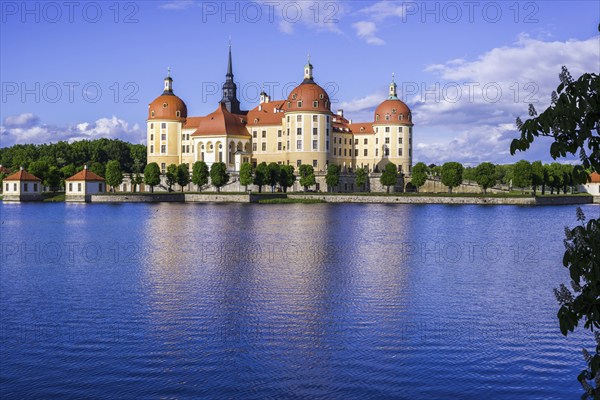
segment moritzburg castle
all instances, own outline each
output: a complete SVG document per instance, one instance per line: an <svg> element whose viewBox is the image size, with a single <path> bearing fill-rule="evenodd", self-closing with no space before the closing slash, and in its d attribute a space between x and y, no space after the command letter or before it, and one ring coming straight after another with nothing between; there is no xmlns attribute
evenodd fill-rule
<svg viewBox="0 0 600 400"><path fill-rule="evenodd" d="M156 162L164 173L169 164L189 163L190 169L194 162L202 160L210 167L213 162L224 162L231 171L238 171L242 162L249 162L255 165L262 162L295 165L310 164L318 171L325 171L330 163L339 165L343 171L351 171L360 166L370 171L382 170L385 164L392 162L397 165L400 172L410 174L412 163L412 117L409 107L397 97L396 84L391 80L388 98L383 100L375 110L372 122L354 122L345 118L342 109L332 114L329 94L313 79L313 67L309 61L304 67L304 78L301 84L294 88L286 100L273 100L263 91L260 95L260 103L249 111L241 110L233 72L231 50L230 46L226 78L222 88L222 98L215 111L205 116L189 116L185 102L173 93L173 80L169 75L164 79L164 92L148 105L147 140L148 162Z"/></svg>

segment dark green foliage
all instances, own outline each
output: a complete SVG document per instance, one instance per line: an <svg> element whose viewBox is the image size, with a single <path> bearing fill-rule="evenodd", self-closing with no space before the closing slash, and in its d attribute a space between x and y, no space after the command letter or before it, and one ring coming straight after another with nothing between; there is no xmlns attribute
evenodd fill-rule
<svg viewBox="0 0 600 400"><path fill-rule="evenodd" d="M279 179L280 170L280 166L277 163L273 162L268 164L267 168L266 183L271 187L271 191L274 192L275 190L275 186L276 186Z"/></svg>
<svg viewBox="0 0 600 400"><path fill-rule="evenodd" d="M203 186L208 185L210 173L207 164L203 161L196 161L192 167L192 182L198 186L199 190L202 190Z"/></svg>
<svg viewBox="0 0 600 400"><path fill-rule="evenodd" d="M245 162L241 165L239 174L240 184L245 186L245 190L247 191L248 189L248 185L252 184L253 180L252 170L252 166L249 162Z"/></svg>
<svg viewBox="0 0 600 400"><path fill-rule="evenodd" d="M410 181L415 187L418 192L418 188L424 185L427 179L429 169L425 163L419 162L412 168L411 181Z"/></svg>
<svg viewBox="0 0 600 400"><path fill-rule="evenodd" d="M366 169L364 168L357 168L355 172L355 182L356 186L363 189L364 191L364 187L368 179L368 173Z"/></svg>
<svg viewBox="0 0 600 400"><path fill-rule="evenodd" d="M303 164L299 166L300 185L304 187L304 191L308 191L308 188L316 184L316 180L314 172L314 168L310 165L306 164Z"/></svg>
<svg viewBox="0 0 600 400"><path fill-rule="evenodd" d="M168 192L172 192L172 187L177 181L177 165L175 164L171 164L167 166L166 175L165 173L166 183L168 188Z"/></svg>
<svg viewBox="0 0 600 400"><path fill-rule="evenodd" d="M266 184L267 182L268 168L266 163L262 162L256 167L254 175L254 184L258 186L259 190L259 193L263 192L262 191L262 186Z"/></svg>
<svg viewBox="0 0 600 400"><path fill-rule="evenodd" d="M494 186L496 183L496 166L493 164L488 162L484 162L475 167L475 180L481 187L484 193L487 193L487 189Z"/></svg>
<svg viewBox="0 0 600 400"><path fill-rule="evenodd" d="M513 176L513 186L521 188L523 192L525 187L529 187L532 182L532 169L531 165L528 161L524 160L520 160L514 165Z"/></svg>
<svg viewBox="0 0 600 400"><path fill-rule="evenodd" d="M229 179L229 175L227 172L227 168L224 162L216 162L211 165L210 173L211 181L212 185L216 187L218 192L220 192L220 188L224 186L228 183Z"/></svg>
<svg viewBox="0 0 600 400"><path fill-rule="evenodd" d="M287 192L287 189L293 185L297 177L294 174L294 167L291 165L281 165L279 177L279 184L284 192Z"/></svg>
<svg viewBox="0 0 600 400"><path fill-rule="evenodd" d="M154 162L147 165L144 170L144 183L150 187L153 194L154 187L160 183L160 169L157 163Z"/></svg>
<svg viewBox="0 0 600 400"><path fill-rule="evenodd" d="M190 180L190 175L188 165L187 163L182 163L177 167L176 178L177 183L180 187L182 192L183 192L185 187L189 184Z"/></svg>
<svg viewBox="0 0 600 400"><path fill-rule="evenodd" d="M112 160L107 163L106 170L106 177L105 175L106 184L111 186L113 192L116 187L118 187L123 181L123 173L122 173L119 161L115 160Z"/></svg>
<svg viewBox="0 0 600 400"><path fill-rule="evenodd" d="M441 176L441 183L448 187L448 192L452 194L452 189L462 183L463 165L457 162L447 162L442 165Z"/></svg>
<svg viewBox="0 0 600 400"><path fill-rule="evenodd" d="M380 179L381 184L387 188L387 193L389 193L390 187L396 185L398 178L398 174L397 167L394 163L390 162L385 165L385 166Z"/></svg>
<svg viewBox="0 0 600 400"><path fill-rule="evenodd" d="M338 165L334 164L330 164L327 169L327 173L325 179L328 186L329 187L334 188L338 186L340 182L340 168Z"/></svg>
<svg viewBox="0 0 600 400"><path fill-rule="evenodd" d="M544 185L545 181L545 177L543 165L541 161L536 161L531 164L531 173L532 185L534 196L536 195L537 187Z"/></svg>

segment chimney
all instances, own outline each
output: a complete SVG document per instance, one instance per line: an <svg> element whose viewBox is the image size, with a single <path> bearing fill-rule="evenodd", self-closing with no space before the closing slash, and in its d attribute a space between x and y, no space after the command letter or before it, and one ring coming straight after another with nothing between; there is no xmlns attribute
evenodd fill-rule
<svg viewBox="0 0 600 400"><path fill-rule="evenodd" d="M343 109L338 109L337 111L337 115L341 117L343 117Z"/></svg>
<svg viewBox="0 0 600 400"><path fill-rule="evenodd" d="M87 170L88 168L87 164L84 164L84 170Z"/></svg>
<svg viewBox="0 0 600 400"><path fill-rule="evenodd" d="M20 171L24 171L24 167L22 166L20 166Z"/></svg>

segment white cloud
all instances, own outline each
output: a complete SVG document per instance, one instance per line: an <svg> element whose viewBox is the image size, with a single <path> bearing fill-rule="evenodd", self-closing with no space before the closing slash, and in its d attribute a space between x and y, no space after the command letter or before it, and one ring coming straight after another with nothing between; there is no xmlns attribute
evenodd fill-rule
<svg viewBox="0 0 600 400"><path fill-rule="evenodd" d="M193 7L195 2L192 0L174 0L176 1L172 1L164 3L160 5L159 6L160 9L173 10L185 10L190 8Z"/></svg>
<svg viewBox="0 0 600 400"><path fill-rule="evenodd" d="M125 121L114 116L110 118L101 118L93 122L84 122L71 126L59 126L40 123L39 118L30 112L6 117L0 128L0 146L7 147L16 144L32 143L37 144L63 141L92 140L102 138L120 139L134 143L142 143L145 135L137 123L132 126Z"/></svg>
<svg viewBox="0 0 600 400"><path fill-rule="evenodd" d="M370 21L359 21L352 25L356 31L357 36L365 40L368 44L377 45L381 45L385 44L385 41L378 37L376 35L377 28L374 22Z"/></svg>

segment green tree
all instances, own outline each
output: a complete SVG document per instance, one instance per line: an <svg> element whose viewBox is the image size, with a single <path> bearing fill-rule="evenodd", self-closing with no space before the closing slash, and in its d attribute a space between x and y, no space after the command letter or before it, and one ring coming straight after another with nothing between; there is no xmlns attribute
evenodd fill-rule
<svg viewBox="0 0 600 400"><path fill-rule="evenodd" d="M536 195L537 187L544 185L544 170L543 165L541 161L536 161L531 164L531 173L533 193L535 197Z"/></svg>
<svg viewBox="0 0 600 400"><path fill-rule="evenodd" d="M196 161L192 167L192 182L197 186L199 191L202 191L202 188L209 183L209 179L210 173L207 164L203 161Z"/></svg>
<svg viewBox="0 0 600 400"><path fill-rule="evenodd" d="M50 167L46 161L38 160L40 161L34 161L29 164L28 171L29 172L35 176L41 179L44 184L46 184L46 182Z"/></svg>
<svg viewBox="0 0 600 400"><path fill-rule="evenodd" d="M190 180L190 175L188 165L187 163L182 163L177 167L176 178L177 184L181 187L181 191L183 192L185 187L189 184Z"/></svg>
<svg viewBox="0 0 600 400"><path fill-rule="evenodd" d="M52 192L56 192L60 186L61 180L61 173L57 166L51 166L48 173L45 184L49 187Z"/></svg>
<svg viewBox="0 0 600 400"><path fill-rule="evenodd" d="M245 186L245 190L247 193L248 189L248 185L252 184L253 180L253 176L252 165L248 162L243 162L240 168L239 176L240 184Z"/></svg>
<svg viewBox="0 0 600 400"><path fill-rule="evenodd" d="M310 165L306 164L302 164L299 168L299 174L300 178L299 183L303 187L305 192L308 191L308 188L316 184L316 180L314 172L314 168Z"/></svg>
<svg viewBox="0 0 600 400"><path fill-rule="evenodd" d="M462 179L463 167L461 163L455 162L447 162L442 165L441 176L441 183L448 187L448 192L452 193L453 188L458 186L462 183Z"/></svg>
<svg viewBox="0 0 600 400"><path fill-rule="evenodd" d="M551 194L553 194L555 190L557 194L560 194L560 190L563 185L563 181L564 179L562 166L559 162L554 162L549 165L548 170L549 182L551 189Z"/></svg>
<svg viewBox="0 0 600 400"><path fill-rule="evenodd" d="M254 174L254 181L253 181L256 186L258 186L259 192L260 194L262 191L262 186L266 184L267 183L268 167L266 163L267 162L261 162L256 168Z"/></svg>
<svg viewBox="0 0 600 400"><path fill-rule="evenodd" d="M217 162L212 164L210 171L210 176L212 185L216 187L218 192L220 192L221 187L225 186L228 182L230 177L227 172L227 168L224 162Z"/></svg>
<svg viewBox="0 0 600 400"><path fill-rule="evenodd" d="M329 164L328 166L326 175L325 180L327 185L331 188L335 188L339 185L340 181L340 168L338 165L334 164Z"/></svg>
<svg viewBox="0 0 600 400"><path fill-rule="evenodd" d="M366 169L364 168L357 168L355 172L355 185L363 190L367 182L368 178L368 173Z"/></svg>
<svg viewBox="0 0 600 400"><path fill-rule="evenodd" d="M168 192L172 192L172 187L177 181L177 165L175 164L171 164L167 166L166 175L165 173L166 183L168 188Z"/></svg>
<svg viewBox="0 0 600 400"><path fill-rule="evenodd" d="M143 177L138 173L133 173L129 175L130 177L130 181L132 185L132 191L135 193L137 191L137 187L143 183L144 181Z"/></svg>
<svg viewBox="0 0 600 400"><path fill-rule="evenodd" d="M476 167L474 176L477 183L482 189L484 194L487 193L487 189L494 186L496 183L496 166L489 162L483 162Z"/></svg>
<svg viewBox="0 0 600 400"><path fill-rule="evenodd" d="M386 191L389 195L390 187L396 185L398 180L398 174L397 167L394 163L390 162L385 165L385 166L380 178L380 181L383 186L386 186Z"/></svg>
<svg viewBox="0 0 600 400"><path fill-rule="evenodd" d="M111 191L115 191L115 190L123 181L123 175L119 161L115 160L112 160L107 163L106 168L106 175L105 179L107 184L111 186Z"/></svg>
<svg viewBox="0 0 600 400"><path fill-rule="evenodd" d="M61 177L61 183L64 187L65 185L64 180L76 174L77 170L76 166L72 164L69 164L64 166L60 169Z"/></svg>
<svg viewBox="0 0 600 400"><path fill-rule="evenodd" d="M531 164L525 160L521 160L514 164L513 177L513 186L522 188L522 194L525 188L532 184L532 169Z"/></svg>
<svg viewBox="0 0 600 400"><path fill-rule="evenodd" d="M474 181L476 182L477 173L476 172L476 168L470 167L465 167L463 173L463 180L470 181Z"/></svg>
<svg viewBox="0 0 600 400"><path fill-rule="evenodd" d="M90 171L102 177L106 176L105 175L105 167L102 163L98 162L92 162L89 168Z"/></svg>
<svg viewBox="0 0 600 400"><path fill-rule="evenodd" d="M271 191L274 192L278 181L279 180L280 168L279 164L272 162L267 165L267 178L266 180L268 185L271 187Z"/></svg>
<svg viewBox="0 0 600 400"><path fill-rule="evenodd" d="M559 77L561 82L552 96L552 104L544 111L538 115L533 105L529 105L529 114L531 118L524 122L517 118L517 125L521 136L511 142L511 153L527 150L532 142L539 136L549 136L554 140L550 148L550 154L555 159L569 154L578 155L583 165L574 167L573 173L577 182L586 171L600 172L600 79L597 73L585 73L575 81L564 66ZM592 331L600 327L600 219L591 219L587 221L582 211L577 208L577 220L581 224L572 229L566 229L565 252L562 264L569 269L572 291L563 284L554 291L560 306L557 314L561 333L566 336L571 332L583 321L583 328ZM593 355L584 350L584 357L588 367L577 376L587 394L595 399L600 398L600 336L596 330L596 347Z"/></svg>
<svg viewBox="0 0 600 400"><path fill-rule="evenodd" d="M144 170L144 183L150 187L152 194L154 191L154 187L160 183L160 169L157 163L153 162L154 163L147 164Z"/></svg>
<svg viewBox="0 0 600 400"><path fill-rule="evenodd" d="M428 168L426 164L422 162L418 162L412 169L411 180L411 184L416 188L418 193L419 188L425 184L427 180L428 176Z"/></svg>
<svg viewBox="0 0 600 400"><path fill-rule="evenodd" d="M570 189L572 194L574 183L574 175L573 173L574 169L572 165L568 164L562 164L561 167L562 167L563 185L563 193L567 195L567 191L569 187Z"/></svg>
<svg viewBox="0 0 600 400"><path fill-rule="evenodd" d="M291 165L281 165L279 177L279 184L284 192L287 192L288 188L293 186L294 182L296 181L296 177L294 174L294 167Z"/></svg>

